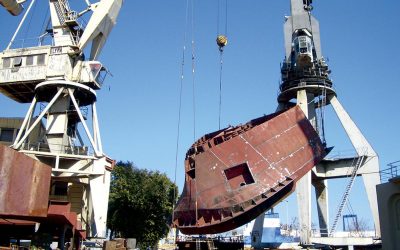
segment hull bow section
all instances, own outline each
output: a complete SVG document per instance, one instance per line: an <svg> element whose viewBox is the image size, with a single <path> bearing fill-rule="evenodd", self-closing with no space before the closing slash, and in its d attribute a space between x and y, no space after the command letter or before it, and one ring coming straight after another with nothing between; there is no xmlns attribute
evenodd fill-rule
<svg viewBox="0 0 400 250"><path fill-rule="evenodd" d="M324 147L318 135L300 108L296 106L286 111L275 113L252 120L246 124L224 129L205 135L193 144L186 154L185 165L185 186L174 211L174 225L186 234L210 234L224 232L238 227L250 221L266 210L274 206L294 190L296 182L316 165L325 155Z"/></svg>

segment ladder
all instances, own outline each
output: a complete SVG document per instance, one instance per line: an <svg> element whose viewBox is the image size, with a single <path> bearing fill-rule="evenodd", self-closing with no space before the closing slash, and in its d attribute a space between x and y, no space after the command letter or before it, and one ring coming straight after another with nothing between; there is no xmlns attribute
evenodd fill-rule
<svg viewBox="0 0 400 250"><path fill-rule="evenodd" d="M329 236L332 237L335 232L337 225L338 222L342 214L345 205L346 205L350 191L354 183L355 177L357 176L357 172L359 168L363 165L364 161L364 160L367 156L363 153L362 155L358 157L356 162L352 165L353 168L349 182L346 187L340 203L337 210L337 214L336 215L330 231Z"/></svg>
<svg viewBox="0 0 400 250"><path fill-rule="evenodd" d="M58 18L59 18L61 24L65 24L65 22L68 18L69 6L68 2L65 0L56 0L58 1L54 1L55 10L56 10Z"/></svg>
<svg viewBox="0 0 400 250"><path fill-rule="evenodd" d="M61 25L64 25L69 27L70 33L71 38L74 43L77 44L80 36L83 29L80 25L77 20L78 16L77 12L70 9L69 3L68 0L58 0L54 1L54 6L59 20ZM74 28L78 26L77 30Z"/></svg>

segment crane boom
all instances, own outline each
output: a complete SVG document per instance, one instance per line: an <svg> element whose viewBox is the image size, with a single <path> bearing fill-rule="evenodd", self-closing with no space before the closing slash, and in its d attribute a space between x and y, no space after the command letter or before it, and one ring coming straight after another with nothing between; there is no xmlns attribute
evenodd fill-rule
<svg viewBox="0 0 400 250"><path fill-rule="evenodd" d="M123 0L117 0L105 1L103 0L96 4L92 5L90 7L94 12L90 19L80 40L78 47L82 50L86 47L88 43L92 41L92 45L91 49L90 60L96 60L100 53L112 29L116 22L117 17L123 3Z"/></svg>

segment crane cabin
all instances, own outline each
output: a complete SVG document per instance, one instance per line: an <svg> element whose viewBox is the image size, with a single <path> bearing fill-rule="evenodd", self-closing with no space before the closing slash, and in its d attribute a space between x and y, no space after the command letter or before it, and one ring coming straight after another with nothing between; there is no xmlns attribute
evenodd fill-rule
<svg viewBox="0 0 400 250"><path fill-rule="evenodd" d="M313 63L314 59L313 50L313 46L312 35L305 29L301 30L296 30L293 35L292 48L292 65L294 65L300 68L304 68L311 67Z"/></svg>
<svg viewBox="0 0 400 250"><path fill-rule="evenodd" d="M5 50L0 53L0 92L21 103L27 103L31 102L34 95L36 85L44 81L62 79L83 84L91 88L96 90L100 89L107 73L107 71L99 61L84 61L82 56L76 54L74 46L52 46L46 45L46 46L12 49Z"/></svg>

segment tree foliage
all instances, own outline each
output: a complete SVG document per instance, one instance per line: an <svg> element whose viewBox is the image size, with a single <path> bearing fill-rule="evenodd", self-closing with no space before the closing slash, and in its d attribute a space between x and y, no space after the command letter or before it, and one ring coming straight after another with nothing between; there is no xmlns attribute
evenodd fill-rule
<svg viewBox="0 0 400 250"><path fill-rule="evenodd" d="M172 217L172 210L175 194L177 194L177 187L166 175L156 171L151 171L135 167L132 162L118 162L113 170L111 182L107 224L115 236L127 238L136 238L138 243L143 247L148 246L154 246L158 240L164 237L168 232Z"/></svg>

